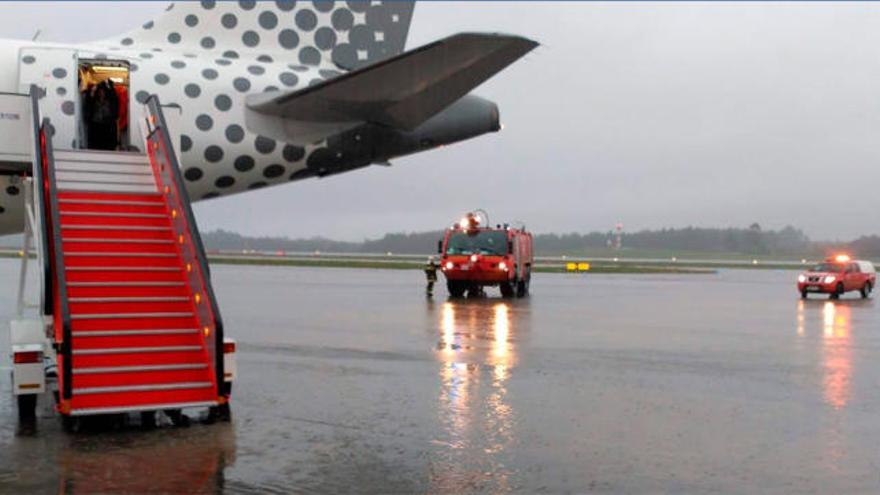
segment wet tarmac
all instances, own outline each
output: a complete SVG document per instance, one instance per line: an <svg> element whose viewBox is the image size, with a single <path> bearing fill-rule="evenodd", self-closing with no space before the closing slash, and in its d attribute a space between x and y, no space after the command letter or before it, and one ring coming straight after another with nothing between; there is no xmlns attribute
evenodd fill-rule
<svg viewBox="0 0 880 495"><path fill-rule="evenodd" d="M875 493L880 491L880 316L875 300L800 301L794 289L794 272L728 271L706 276L535 275L531 299L511 301L494 299L447 302L442 288L433 302L425 300L418 271L401 271L214 266L214 280L229 333L238 339L239 381L235 384L232 423L141 431L135 424L66 435L44 399L36 432L19 432L10 392L6 335L0 337L6 367L0 375L0 493L501 493ZM0 320L8 320L14 304L16 261L0 260Z"/></svg>

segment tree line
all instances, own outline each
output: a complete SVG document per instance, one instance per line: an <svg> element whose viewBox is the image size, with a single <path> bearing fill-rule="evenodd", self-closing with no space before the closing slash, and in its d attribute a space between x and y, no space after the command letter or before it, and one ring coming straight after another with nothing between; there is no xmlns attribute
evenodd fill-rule
<svg viewBox="0 0 880 495"><path fill-rule="evenodd" d="M880 257L880 236L867 236L848 243L813 242L802 230L789 226L776 230L764 230L757 223L745 228L707 228L693 227L638 231L621 235L622 250L717 253L733 253L753 255L791 255L816 256L836 250L846 250L863 257ZM358 242L338 241L319 237L302 239L292 239L285 237L249 237L229 231L219 230L202 234L208 250L245 251L351 253L431 254L436 252L438 240L443 236L442 230L412 233L388 233L383 236ZM615 240L615 232L592 232L559 234L553 233L538 234L534 236L535 251L540 255L584 254L612 247Z"/></svg>

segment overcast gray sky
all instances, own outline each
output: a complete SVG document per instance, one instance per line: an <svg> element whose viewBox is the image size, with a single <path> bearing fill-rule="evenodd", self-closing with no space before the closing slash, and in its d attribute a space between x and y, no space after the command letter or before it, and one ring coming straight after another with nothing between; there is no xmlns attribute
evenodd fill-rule
<svg viewBox="0 0 880 495"><path fill-rule="evenodd" d="M500 103L505 131L398 161L391 168L375 167L321 180L309 180L199 204L196 209L202 229L226 228L249 234L329 237L354 240L388 231L417 231L441 228L467 209L485 207L496 221L523 220L536 232L609 230L618 220L628 229L695 226L745 226L756 221L765 227L800 226L815 239L846 238L879 231L877 217L880 152L880 3L738 3L422 2L417 6L409 43L410 48L459 31L471 30L511 32L532 37L544 45L475 92ZM30 38L39 27L45 40L83 41L112 35L144 22L165 8L163 2L3 3L0 27L2 37Z"/></svg>

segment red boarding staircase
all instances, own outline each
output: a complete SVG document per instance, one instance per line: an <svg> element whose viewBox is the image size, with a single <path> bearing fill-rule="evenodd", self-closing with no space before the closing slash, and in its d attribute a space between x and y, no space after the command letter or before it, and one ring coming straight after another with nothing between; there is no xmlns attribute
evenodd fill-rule
<svg viewBox="0 0 880 495"><path fill-rule="evenodd" d="M41 129L42 153L41 169L51 282L51 299L58 369L59 411L66 416L161 410L177 412L188 407L228 408L230 386L224 378L223 327L209 277L208 265L158 100L154 97L147 102L147 153L86 151L53 151L45 120Z"/></svg>

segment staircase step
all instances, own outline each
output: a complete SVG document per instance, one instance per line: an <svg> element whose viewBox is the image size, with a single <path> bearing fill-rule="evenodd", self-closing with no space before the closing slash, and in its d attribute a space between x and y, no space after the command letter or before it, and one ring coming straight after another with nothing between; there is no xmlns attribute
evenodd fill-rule
<svg viewBox="0 0 880 495"><path fill-rule="evenodd" d="M160 204L164 204L163 196L157 191L153 191L140 193L126 192L90 191L59 191L58 195L59 203L62 204L70 200L108 202L113 201L136 202L142 202Z"/></svg>
<svg viewBox="0 0 880 495"><path fill-rule="evenodd" d="M212 383L208 381L203 382L187 382L159 384L134 385L128 386L94 387L74 388L73 393L80 396L91 394L100 394L130 392L143 392L167 390L196 389L212 387Z"/></svg>
<svg viewBox="0 0 880 495"><path fill-rule="evenodd" d="M212 378L207 366L203 364L198 368L182 368L167 370L153 369L129 371L78 374L73 376L73 390L80 390L86 388L124 387L176 385L181 384L206 382L210 384ZM107 370L114 367L106 367Z"/></svg>
<svg viewBox="0 0 880 495"><path fill-rule="evenodd" d="M148 164L130 164L108 163L98 163L78 161L55 161L56 173L64 172L67 173L93 173L120 174L153 175L152 167Z"/></svg>
<svg viewBox="0 0 880 495"><path fill-rule="evenodd" d="M178 363L176 364L154 365L126 366L100 367L80 368L71 370L74 375L121 373L144 372L163 371L186 370L198 370L209 369L206 363Z"/></svg>
<svg viewBox="0 0 880 495"><path fill-rule="evenodd" d="M77 213L69 214L61 213L61 226L62 230L79 226L87 226L85 227L97 226L105 228L110 227L121 227L125 229L140 229L146 227L153 227L170 228L170 222L166 215L137 216L107 215L88 216Z"/></svg>
<svg viewBox="0 0 880 495"><path fill-rule="evenodd" d="M174 245L174 239L156 239L120 238L91 238L85 237L81 238L73 237L62 237L62 243L84 243L107 244L167 244Z"/></svg>
<svg viewBox="0 0 880 495"><path fill-rule="evenodd" d="M118 283L113 283L103 286L82 286L67 284L68 291L68 297L72 300L76 298L128 297L178 297L191 298L190 290L182 283L174 285L158 285L154 286L146 285L118 285L123 282Z"/></svg>
<svg viewBox="0 0 880 495"><path fill-rule="evenodd" d="M59 205L69 206L74 205L99 206L124 206L163 207L165 206L164 202L159 199L154 201L138 200L110 199L71 199L59 199Z"/></svg>
<svg viewBox="0 0 880 495"><path fill-rule="evenodd" d="M93 271L89 270L74 270L68 269L66 275L68 284L85 283L110 283L114 284L127 282L136 283L152 282L161 283L175 283L184 281L184 273L182 270L172 271L155 271L133 270L128 271L116 270L112 271L106 270Z"/></svg>
<svg viewBox="0 0 880 495"><path fill-rule="evenodd" d="M61 224L61 230L81 230L104 231L126 231L161 232L171 232L171 228L166 226L138 226L116 225L97 225L83 224L69 225Z"/></svg>
<svg viewBox="0 0 880 495"><path fill-rule="evenodd" d="M167 219L167 215L163 213L140 213L100 211L79 211L63 210L60 212L63 222L63 217L95 217L112 218L135 219L141 219L145 218L156 219Z"/></svg>
<svg viewBox="0 0 880 495"><path fill-rule="evenodd" d="M177 266L167 267L139 266L71 266L65 268L67 272L98 272L102 273L117 272L182 272L182 268Z"/></svg>
<svg viewBox="0 0 880 495"><path fill-rule="evenodd" d="M177 250L172 249L168 244L146 244L138 246L130 245L112 244L108 246L97 245L91 246L81 243L74 243L68 246L64 246L64 256L80 257L97 256L101 256L107 258L135 258L139 257L152 258L178 258Z"/></svg>
<svg viewBox="0 0 880 495"><path fill-rule="evenodd" d="M192 389L147 391L141 391L133 393L93 394L78 397L74 396L71 402L71 415L77 415L103 414L157 410L191 407L205 407L217 404L217 391L212 387Z"/></svg>
<svg viewBox="0 0 880 495"><path fill-rule="evenodd" d="M58 183L81 183L131 185L147 185L155 187L155 179L152 173L120 174L114 173L71 171L66 171L56 170L56 179Z"/></svg>
<svg viewBox="0 0 880 495"><path fill-rule="evenodd" d="M92 257L105 259L108 258L168 258L179 259L177 252L155 252L133 251L77 251L65 250L64 257L75 257L79 258L86 257Z"/></svg>
<svg viewBox="0 0 880 495"><path fill-rule="evenodd" d="M159 346L135 347L122 347L95 349L76 349L72 350L73 356L100 355L123 354L161 353L197 352L201 350L201 346L196 345L190 346L167 346L163 347Z"/></svg>
<svg viewBox="0 0 880 495"><path fill-rule="evenodd" d="M131 302L83 303L71 301L69 305L71 317L77 319L158 318L173 317L177 318L194 316L192 312L193 308L193 301L189 298L184 298L182 302Z"/></svg>
<svg viewBox="0 0 880 495"><path fill-rule="evenodd" d="M72 358L73 368L124 366L172 364L185 362L192 363L205 363L204 350L201 346L191 346L178 346L174 348L157 348L153 346L147 346L148 352L141 352L142 347L126 349L118 349L113 352L109 352L105 350L87 350L91 352L83 354L74 354Z"/></svg>
<svg viewBox="0 0 880 495"><path fill-rule="evenodd" d="M151 312L147 313L105 313L83 314L71 314L71 320L95 320L118 319L138 319L161 318L192 318L195 314L191 312Z"/></svg>
<svg viewBox="0 0 880 495"><path fill-rule="evenodd" d="M149 158L145 153L133 152L112 151L90 150L54 150L54 158L56 162L63 161L71 161L91 163L126 164L131 164L150 165Z"/></svg>
<svg viewBox="0 0 880 495"><path fill-rule="evenodd" d="M57 181L57 190L60 192L76 192L95 193L99 194L107 192L124 193L159 193L155 184L129 184L107 183L84 182L66 181Z"/></svg>
<svg viewBox="0 0 880 495"><path fill-rule="evenodd" d="M78 331L72 332L73 338L106 337L130 336L139 335L146 335L150 336L161 335L189 335L196 334L200 331L197 329L163 329L159 330L113 330L91 331Z"/></svg>
<svg viewBox="0 0 880 495"><path fill-rule="evenodd" d="M186 284L182 282L149 282L145 281L129 282L116 282L110 281L108 282L68 282L67 286L70 287L182 287Z"/></svg>
<svg viewBox="0 0 880 495"><path fill-rule="evenodd" d="M118 271L123 270L137 269L141 271L152 271L160 269L169 269L180 270L180 259L176 256L167 256L162 253L154 254L147 256L131 256L125 255L117 256L92 254L84 256L73 253L65 253L65 265L68 271L83 268L105 269ZM112 263L109 267L106 263Z"/></svg>
<svg viewBox="0 0 880 495"><path fill-rule="evenodd" d="M66 256L98 256L113 257L161 255L168 255L177 258L179 255L172 242L158 243L97 243L75 242L69 243L62 241L64 252Z"/></svg>
<svg viewBox="0 0 880 495"><path fill-rule="evenodd" d="M120 303L157 302L190 302L190 298L186 297L69 297L69 301L73 303Z"/></svg>

